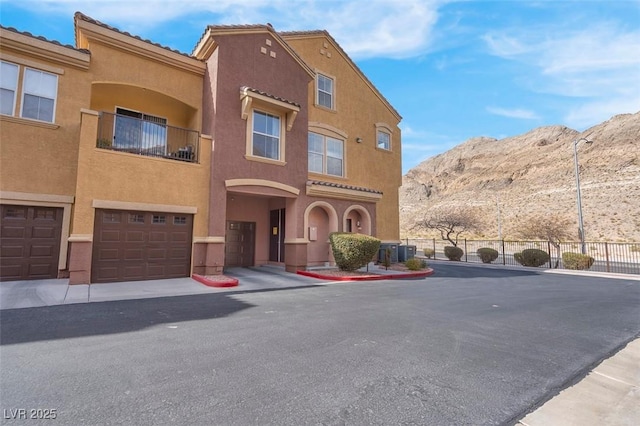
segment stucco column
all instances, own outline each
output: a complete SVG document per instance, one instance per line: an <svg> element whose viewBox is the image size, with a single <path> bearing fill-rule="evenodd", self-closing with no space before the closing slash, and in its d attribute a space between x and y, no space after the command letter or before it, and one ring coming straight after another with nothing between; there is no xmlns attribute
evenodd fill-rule
<svg viewBox="0 0 640 426"><path fill-rule="evenodd" d="M303 221L304 209L300 207L300 201L296 198L286 198L286 206L285 247L285 269L289 272L295 272L299 270L305 270L307 266L307 249L308 241L304 236Z"/></svg>
<svg viewBox="0 0 640 426"><path fill-rule="evenodd" d="M76 193L71 226L71 234L69 238L69 284L85 284L90 283L93 240L94 210L91 204L91 198L86 186L91 178L91 155L96 146L98 123L98 112L82 108L78 157L78 164L76 184Z"/></svg>

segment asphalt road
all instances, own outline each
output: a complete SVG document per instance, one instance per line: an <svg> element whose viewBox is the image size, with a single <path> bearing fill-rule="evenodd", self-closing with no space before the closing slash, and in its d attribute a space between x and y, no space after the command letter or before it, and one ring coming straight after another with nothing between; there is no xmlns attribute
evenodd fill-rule
<svg viewBox="0 0 640 426"><path fill-rule="evenodd" d="M0 324L0 405L5 423L25 424L25 420L7 421L13 410L55 410L55 425L151 425L174 424L207 425L484 425L513 424L529 411L583 377L587 371L640 333L640 282L443 264L434 266L435 275L419 280L340 283L308 288L97 303L1 311Z"/></svg>

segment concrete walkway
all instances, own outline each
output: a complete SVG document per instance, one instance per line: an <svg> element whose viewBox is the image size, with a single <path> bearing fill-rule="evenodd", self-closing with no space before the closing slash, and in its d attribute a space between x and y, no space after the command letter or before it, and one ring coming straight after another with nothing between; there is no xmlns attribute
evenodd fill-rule
<svg viewBox="0 0 640 426"><path fill-rule="evenodd" d="M226 272L229 276L240 279L239 287L221 288L209 287L190 278L70 286L66 279L10 282L0 283L0 309L14 309L80 303L86 303L229 292L260 291L331 284L339 281L319 280L311 277L288 273L278 267L257 267ZM523 426L634 425L640 424L640 339L636 339L597 366L576 384L561 391L554 397L521 419L518 424ZM640 278L618 274L607 274L607 278L621 278L635 280ZM484 267L482 265L460 264L466 266ZM540 273L558 273L551 270ZM580 275L592 275L583 271Z"/></svg>
<svg viewBox="0 0 640 426"><path fill-rule="evenodd" d="M578 383L563 390L556 396L537 409L520 420L519 425L528 426L583 426L587 425L630 426L640 424L640 338L629 343L620 351L604 361L590 372Z"/></svg>

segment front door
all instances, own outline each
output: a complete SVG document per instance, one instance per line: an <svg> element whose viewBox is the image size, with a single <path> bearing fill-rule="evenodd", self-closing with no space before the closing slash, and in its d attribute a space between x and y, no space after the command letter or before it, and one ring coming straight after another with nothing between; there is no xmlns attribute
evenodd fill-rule
<svg viewBox="0 0 640 426"><path fill-rule="evenodd" d="M249 267L254 265L255 228L255 222L242 222L228 221L227 224L225 250L225 266L232 267Z"/></svg>
<svg viewBox="0 0 640 426"><path fill-rule="evenodd" d="M284 230L285 224L285 209L270 210L270 237L269 256L269 260L273 262L284 262L284 242L285 234Z"/></svg>

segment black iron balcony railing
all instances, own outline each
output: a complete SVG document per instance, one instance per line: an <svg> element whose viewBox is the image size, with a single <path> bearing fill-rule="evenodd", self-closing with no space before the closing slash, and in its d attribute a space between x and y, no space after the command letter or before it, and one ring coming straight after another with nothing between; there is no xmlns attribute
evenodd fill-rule
<svg viewBox="0 0 640 426"><path fill-rule="evenodd" d="M167 125L164 119L140 114L140 118L105 112L101 112L99 116L97 147L99 148L142 155L195 163L198 162L199 133L196 131Z"/></svg>

